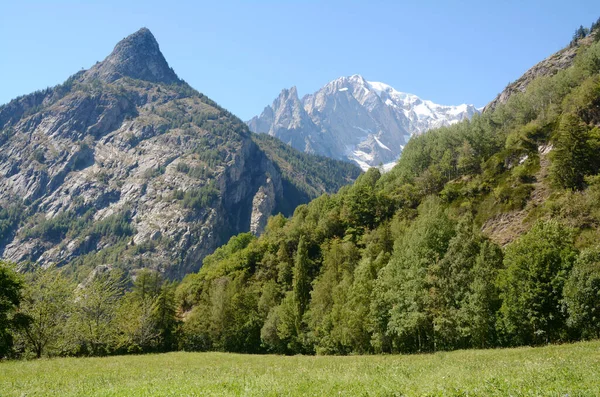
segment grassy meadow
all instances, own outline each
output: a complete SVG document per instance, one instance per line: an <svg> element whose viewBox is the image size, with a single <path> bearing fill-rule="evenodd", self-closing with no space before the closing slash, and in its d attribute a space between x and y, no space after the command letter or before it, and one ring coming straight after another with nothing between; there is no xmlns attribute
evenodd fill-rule
<svg viewBox="0 0 600 397"><path fill-rule="evenodd" d="M67 358L4 362L0 364L0 396L205 396L298 396L302 395L382 396L424 395L433 396L505 396L509 395L554 396L600 396L600 341L534 348L526 348L445 352L425 355L349 356L294 356L242 355L223 353L188 353L182 352L137 356L121 356L98 358Z"/></svg>

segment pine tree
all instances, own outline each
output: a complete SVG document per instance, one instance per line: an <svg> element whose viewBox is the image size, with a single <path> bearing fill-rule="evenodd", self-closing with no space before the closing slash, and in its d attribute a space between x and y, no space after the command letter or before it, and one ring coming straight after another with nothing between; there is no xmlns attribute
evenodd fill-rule
<svg viewBox="0 0 600 397"><path fill-rule="evenodd" d="M598 167L595 163L593 150L589 143L589 128L576 116L572 114L567 114L562 117L555 139L555 146L551 156L552 160L551 177L556 185L563 188L574 189L580 189L584 187L584 178L586 174L594 171Z"/></svg>
<svg viewBox="0 0 600 397"><path fill-rule="evenodd" d="M310 295L310 276L309 278L310 260L304 237L301 237L298 246L294 262L293 277L293 295L295 304L297 308L297 328L300 329L300 324L303 316L308 306Z"/></svg>

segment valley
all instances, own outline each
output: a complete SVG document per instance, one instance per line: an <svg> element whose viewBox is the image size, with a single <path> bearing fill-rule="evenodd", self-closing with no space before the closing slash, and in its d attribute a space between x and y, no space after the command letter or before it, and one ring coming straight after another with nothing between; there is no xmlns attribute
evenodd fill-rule
<svg viewBox="0 0 600 397"><path fill-rule="evenodd" d="M588 28L581 26L556 49L511 83L484 107L440 105L356 74L331 81L313 93L300 97L296 88L285 89L260 115L245 122L183 80L167 62L153 33L144 27L120 40L106 58L70 76L64 83L13 99L0 107L0 396L87 395L597 395L600 348L600 18ZM278 34L249 51L231 52L222 60L220 48L238 40L200 41L208 50L193 54L194 39L167 40L179 54L201 59L203 66L222 61L232 70L252 69L255 58L277 78L285 61L291 71L303 58L271 56ZM236 87L216 68L203 77L205 86ZM202 37L196 20L188 27ZM370 60L361 50L357 63ZM377 55L375 65L387 69Z"/></svg>

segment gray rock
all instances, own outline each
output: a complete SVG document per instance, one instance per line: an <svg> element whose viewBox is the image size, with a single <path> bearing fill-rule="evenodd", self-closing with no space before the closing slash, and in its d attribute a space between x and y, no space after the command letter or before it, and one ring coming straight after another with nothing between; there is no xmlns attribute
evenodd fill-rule
<svg viewBox="0 0 600 397"><path fill-rule="evenodd" d="M247 122L250 129L257 133L265 133L279 138L296 149L337 159L354 161L363 169L382 164L393 165L411 136L422 133L429 129L448 125L471 117L478 112L472 105L445 106L422 100L414 95L399 92L386 84L366 81L360 74L332 81L315 93L299 99L295 87L283 91L271 106L267 106L261 114Z"/></svg>
<svg viewBox="0 0 600 397"><path fill-rule="evenodd" d="M0 109L0 207L20 207L19 219L0 239L0 253L4 259L16 262L31 261L43 266L84 263L99 270L114 266L132 270L143 267L159 269L175 279L200 268L203 258L235 234L250 231L260 234L270 215L285 202L279 169L256 144L244 123L178 79L161 54L155 39L147 29L142 29L119 43L106 59L89 70L75 75L63 85L14 100ZM314 186L319 193L325 192L320 186Z"/></svg>
<svg viewBox="0 0 600 397"><path fill-rule="evenodd" d="M529 84L536 78L540 76L553 76L561 70L565 69L571 66L576 55L578 49L581 44L585 44L590 42L593 37L589 36L580 40L572 46L567 47L559 51L535 65L528 70L518 79L507 86L497 97L484 107L483 112L493 111L498 105L506 103L513 94L521 92L525 92Z"/></svg>

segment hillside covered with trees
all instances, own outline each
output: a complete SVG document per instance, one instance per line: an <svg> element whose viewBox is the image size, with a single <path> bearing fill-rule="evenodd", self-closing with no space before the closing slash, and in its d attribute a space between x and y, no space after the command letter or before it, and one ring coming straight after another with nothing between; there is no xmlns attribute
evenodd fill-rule
<svg viewBox="0 0 600 397"><path fill-rule="evenodd" d="M238 234L203 260L201 269L176 285L165 281L154 271L140 271L134 280L114 269L99 267L77 286L66 273L49 268L18 276L7 264L0 267L0 355L89 355L173 350L331 354L421 352L469 348L545 344L600 337L600 326L600 32L597 25L573 41L577 53L571 66L552 75L539 75L525 89L471 120L428 132L409 141L398 164L386 175L373 168L335 194L326 194L296 208L292 217L273 216L260 237L247 233Z"/></svg>
<svg viewBox="0 0 600 397"><path fill-rule="evenodd" d="M292 218L272 217L261 238L242 233L204 260L200 273L188 276L177 290L184 319L182 344L185 348L253 352L348 354L352 353L417 352L465 348L540 344L600 336L600 248L597 244L600 231L600 176L600 34L596 28L591 34L578 32L571 46L579 47L572 66L551 76L539 76L522 92L513 94L505 103L466 122L431 131L410 140L395 168L383 176L374 168L335 195L326 195L297 208Z"/></svg>

